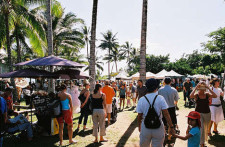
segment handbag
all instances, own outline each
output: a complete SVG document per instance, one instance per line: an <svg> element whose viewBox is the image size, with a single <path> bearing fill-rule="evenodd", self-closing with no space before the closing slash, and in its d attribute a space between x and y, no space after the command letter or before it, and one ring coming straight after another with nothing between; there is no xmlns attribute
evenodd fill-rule
<svg viewBox="0 0 225 147"><path fill-rule="evenodd" d="M59 126L58 122L56 118L52 118L51 121L51 135L54 135L59 134Z"/></svg>

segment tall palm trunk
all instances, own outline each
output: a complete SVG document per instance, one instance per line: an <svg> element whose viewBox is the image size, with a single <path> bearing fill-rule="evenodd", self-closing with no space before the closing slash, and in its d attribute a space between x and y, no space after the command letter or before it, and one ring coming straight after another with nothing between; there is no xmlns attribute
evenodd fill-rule
<svg viewBox="0 0 225 147"><path fill-rule="evenodd" d="M147 29L147 12L148 0L143 0L143 4L142 17L142 21L141 36L141 40L140 55L140 71L139 69L140 75L140 79L144 81L145 83L146 77L146 45Z"/></svg>
<svg viewBox="0 0 225 147"><path fill-rule="evenodd" d="M87 53L87 58L89 61L89 49L87 48L89 48L88 44L88 40L86 40Z"/></svg>
<svg viewBox="0 0 225 147"><path fill-rule="evenodd" d="M8 63L10 73L12 71L13 71L12 63L11 52L10 44L9 29L9 14L7 11L5 14L5 18L6 34L7 49L8 57ZM13 101L16 101L18 97L16 89L15 91L14 89L13 94L14 94ZM14 78L9 79L11 80L11 83L15 90L16 88Z"/></svg>
<svg viewBox="0 0 225 147"><path fill-rule="evenodd" d="M53 39L52 24L51 8L51 6L52 0L48 0L46 1L47 3L47 13L46 11L47 17L47 36L48 52L48 56L53 55ZM50 78L48 86L48 90L49 92L52 91L54 92L55 86L54 81L55 80L51 79ZM50 66L50 72L53 72L54 71L53 66Z"/></svg>
<svg viewBox="0 0 225 147"><path fill-rule="evenodd" d="M91 85L90 90L92 91L94 90L95 82L95 74L96 76L95 67L96 62L95 55L95 48L96 36L96 32L97 18L97 14L98 0L93 0L93 4L92 17L91 34L91 40L90 51L90 55L93 55L91 56L90 57L90 62L89 60L90 66L90 83Z"/></svg>
<svg viewBox="0 0 225 147"><path fill-rule="evenodd" d="M9 29L9 14L7 13L5 13L5 19L6 33L6 37L7 47L8 59L8 63L10 73L12 70L13 72L12 64L11 51L10 44Z"/></svg>
<svg viewBox="0 0 225 147"><path fill-rule="evenodd" d="M108 78L110 81L111 76L110 75L110 58L108 61ZM110 55L110 48L109 50L109 57Z"/></svg>
<svg viewBox="0 0 225 147"><path fill-rule="evenodd" d="M19 38L18 34L18 30L16 26L16 37L17 51L17 63L20 63L21 61L21 51ZM17 70L21 69L20 68L20 66L17 66Z"/></svg>
<svg viewBox="0 0 225 147"><path fill-rule="evenodd" d="M52 25L52 21L51 10L51 6L52 0L48 0L46 1L47 3L47 39L48 49L48 53L49 57L51 55L53 55L53 38Z"/></svg>

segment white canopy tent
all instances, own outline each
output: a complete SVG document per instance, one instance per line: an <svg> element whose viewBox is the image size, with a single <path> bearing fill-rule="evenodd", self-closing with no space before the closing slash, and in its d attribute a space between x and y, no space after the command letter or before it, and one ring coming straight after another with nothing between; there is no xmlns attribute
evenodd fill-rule
<svg viewBox="0 0 225 147"><path fill-rule="evenodd" d="M120 72L115 78L116 80L120 79L118 80L130 80L131 78L130 76L129 78L125 72Z"/></svg>
<svg viewBox="0 0 225 147"><path fill-rule="evenodd" d="M155 74L151 72L147 72L146 75L146 79L153 78L158 79L162 79L165 77L159 76L158 76ZM131 76L132 80L135 81L133 80L138 80L140 78L140 74L138 71L137 73Z"/></svg>
<svg viewBox="0 0 225 147"><path fill-rule="evenodd" d="M156 76L163 77L179 77L184 76L172 70L170 71L169 72L164 69L163 70L156 74Z"/></svg>

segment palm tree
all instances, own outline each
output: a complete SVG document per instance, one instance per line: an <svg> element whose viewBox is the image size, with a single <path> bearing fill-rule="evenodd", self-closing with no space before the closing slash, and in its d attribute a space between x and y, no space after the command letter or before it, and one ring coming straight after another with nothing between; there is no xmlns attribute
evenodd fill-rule
<svg viewBox="0 0 225 147"><path fill-rule="evenodd" d="M53 55L53 39L52 24L52 19L51 10L52 4L52 0L47 0L46 3L47 9L46 13L47 23L47 39L48 51L48 55Z"/></svg>
<svg viewBox="0 0 225 147"><path fill-rule="evenodd" d="M91 34L91 40L90 51L90 55L95 55L95 48L96 36L96 32L97 16L98 0L93 0L93 4L92 17ZM95 56L90 56L90 62L89 60L90 66L90 76L91 92L94 88L95 82L95 74L96 76L95 67L95 60L96 62Z"/></svg>
<svg viewBox="0 0 225 147"><path fill-rule="evenodd" d="M127 41L126 41L124 45L121 46L121 51L120 49L121 55L121 56L126 57L127 57L127 62L128 64L130 60L130 56L133 49L132 44Z"/></svg>
<svg viewBox="0 0 225 147"><path fill-rule="evenodd" d="M74 27L77 25L85 23L82 19L78 18L75 14L71 13L64 14L64 10L60 4L59 2L55 1L52 4L52 21L53 41L53 51L56 56L61 55L62 55L62 51L66 49L67 51L69 50L65 48L69 48L74 49L69 51L76 51L84 46L83 33L78 30L79 29ZM46 31L47 33L47 28L48 28L46 23L47 17L46 19L45 11L46 7L42 6L41 6L32 11L36 14L34 15L39 15L39 20L41 20L41 23L43 27Z"/></svg>
<svg viewBox="0 0 225 147"><path fill-rule="evenodd" d="M102 56L98 57L96 52L95 59L96 67L95 68L100 71L103 71L104 69L102 65L105 64L100 60L102 60ZM90 69L90 63L85 69L84 71L86 71Z"/></svg>
<svg viewBox="0 0 225 147"><path fill-rule="evenodd" d="M108 50L108 57L107 55L108 59L107 57L108 63L108 77L110 80L110 62L112 58L111 58L112 56L110 55L117 54L118 54L118 48L119 44L118 44L116 36L118 34L113 35L112 31L109 31L109 29L106 33L102 33L104 40L101 40L102 43L99 46L100 48L104 50ZM112 52L114 53L111 53Z"/></svg>
<svg viewBox="0 0 225 147"><path fill-rule="evenodd" d="M114 62L116 67L116 72L118 72L118 69L117 62L125 58L124 57L124 56L120 54L119 53L119 49L118 51L119 45L118 44L114 46L116 47L112 50L111 51L109 55L105 55L107 56L103 59L109 61L110 62Z"/></svg>
<svg viewBox="0 0 225 147"><path fill-rule="evenodd" d="M141 36L141 40L140 55L140 69L139 71L140 75L140 79L144 81L146 80L146 45L147 29L147 12L148 0L143 0L142 18Z"/></svg>
<svg viewBox="0 0 225 147"><path fill-rule="evenodd" d="M89 45L90 39L89 34L90 36L90 29L86 26L85 25L82 29L82 32L84 36L85 44L86 42L87 55L87 59L89 59Z"/></svg>

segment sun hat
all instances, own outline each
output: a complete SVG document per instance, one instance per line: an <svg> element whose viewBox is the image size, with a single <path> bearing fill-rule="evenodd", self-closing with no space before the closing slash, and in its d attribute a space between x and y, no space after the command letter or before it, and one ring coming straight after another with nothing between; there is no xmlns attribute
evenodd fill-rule
<svg viewBox="0 0 225 147"><path fill-rule="evenodd" d="M197 119L198 121L199 127L201 127L200 115L201 114L195 111L191 111L188 115L189 116L185 116L192 119Z"/></svg>

